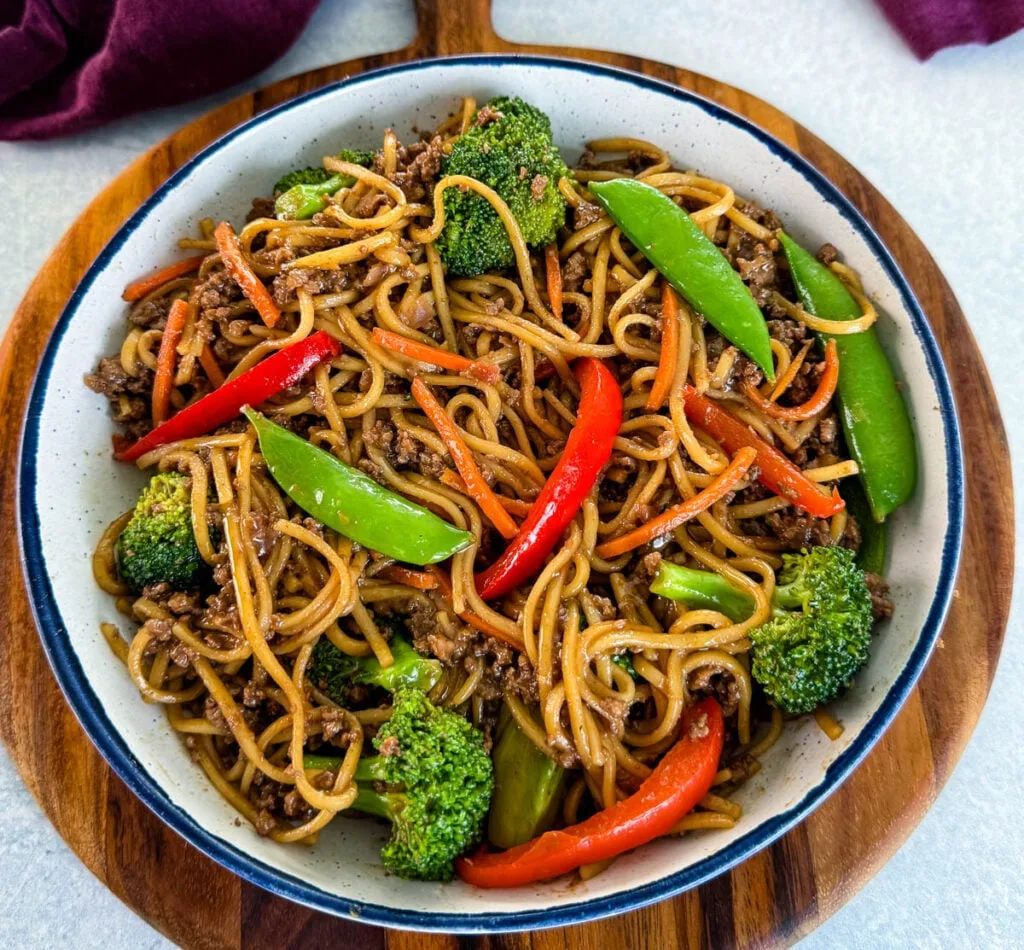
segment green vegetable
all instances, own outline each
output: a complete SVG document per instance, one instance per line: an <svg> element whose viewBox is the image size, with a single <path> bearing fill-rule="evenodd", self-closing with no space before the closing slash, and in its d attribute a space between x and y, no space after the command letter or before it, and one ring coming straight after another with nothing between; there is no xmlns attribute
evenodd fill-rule
<svg viewBox="0 0 1024 950"><path fill-rule="evenodd" d="M275 481L303 510L341 534L366 547L405 562L421 565L442 561L468 546L473 539L470 534L453 526L428 510L383 487L363 473L309 442L270 421L247 406L243 411L256 430L262 454Z"/></svg>
<svg viewBox="0 0 1024 950"><path fill-rule="evenodd" d="M487 107L500 113L500 117L481 126L474 125L454 143L451 153L442 162L443 175L467 175L493 188L508 205L529 246L549 245L565 222L566 203L557 187L560 178L571 176L552 141L550 123L543 112L517 98L499 97L488 102ZM472 276L513 266L516 257L504 226L489 202L478 193L450 188L443 194L446 226L435 244L450 275Z"/></svg>
<svg viewBox="0 0 1024 950"><path fill-rule="evenodd" d="M885 570L889 528L888 522L878 522L874 520L864 489L859 480L847 479L842 482L841 494L847 506L847 512L856 519L861 535L860 544L856 554L856 562L864 571L882 575Z"/></svg>
<svg viewBox="0 0 1024 950"><path fill-rule="evenodd" d="M914 434L908 411L892 369L873 327L862 333L834 336L841 366L837 392L841 419L847 444L859 467L859 473L874 519L879 522L914 495L917 475L917 457ZM777 235L783 247L797 291L804 306L810 313L831 320L848 320L860 317L863 311L837 276L781 230Z"/></svg>
<svg viewBox="0 0 1024 950"><path fill-rule="evenodd" d="M542 752L512 719L506 724L492 753L494 773L494 791L489 816L487 838L497 848L507 849L523 843L550 829L558 816L567 786L566 770Z"/></svg>
<svg viewBox="0 0 1024 950"><path fill-rule="evenodd" d="M322 168L307 167L289 172L274 185L276 218L298 220L308 219L326 207L326 198L342 188L354 185L356 180L353 176L331 173ZM374 153L363 151L344 149L336 156L341 160L367 167L373 163Z"/></svg>
<svg viewBox="0 0 1024 950"><path fill-rule="evenodd" d="M342 652L326 637L321 637L313 651L309 666L308 679L322 689L328 696L341 705L345 705L343 688L349 684L362 684L376 686L393 693L405 687L428 692L442 676L442 668L439 660L422 657L403 637L394 637L389 644L394 661L391 666L384 668L374 656L352 657Z"/></svg>
<svg viewBox="0 0 1024 950"><path fill-rule="evenodd" d="M750 631L753 676L782 710L792 713L806 713L835 697L867 660L873 623L870 593L852 551L839 547L815 547L797 554L783 554L783 567L773 597L773 617L766 623ZM690 569L662 560L652 590L695 606L717 609L736 621L750 617L753 601L716 574Z"/></svg>
<svg viewBox="0 0 1024 950"><path fill-rule="evenodd" d="M140 497L131 519L121 534L116 545L116 555L120 577L136 591L155 583L166 582L176 589L192 588L198 580L203 563L192 531L189 478L175 472L155 474Z"/></svg>
<svg viewBox="0 0 1024 950"><path fill-rule="evenodd" d="M453 876L453 860L481 840L483 823L493 791L492 763L484 747L484 735L461 716L434 706L418 690L403 690L395 694L392 717L382 725L373 746L388 753L360 760L355 775L359 790L352 808L391 821L391 835L380 853L386 867L400 878L447 881ZM342 759L308 755L303 760L306 769L338 769ZM387 790L378 791L381 782Z"/></svg>
<svg viewBox="0 0 1024 950"><path fill-rule="evenodd" d="M684 209L656 189L639 181L624 178L589 183L588 188L634 246L641 251L674 288L724 336L758 365L769 380L774 380L774 368L767 325L761 312L745 284L720 251Z"/></svg>
<svg viewBox="0 0 1024 950"><path fill-rule="evenodd" d="M639 681L640 677L635 668L633 663L632 656L628 651L623 653L612 656L612 662L627 672L634 681Z"/></svg>

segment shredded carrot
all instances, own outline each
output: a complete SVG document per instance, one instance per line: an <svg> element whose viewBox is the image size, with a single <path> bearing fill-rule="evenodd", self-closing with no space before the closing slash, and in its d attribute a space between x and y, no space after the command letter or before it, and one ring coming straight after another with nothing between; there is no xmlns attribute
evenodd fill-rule
<svg viewBox="0 0 1024 950"><path fill-rule="evenodd" d="M485 480L470 450L459 434L457 428L426 384L417 376L412 383L412 394L444 442L466 486L469 496L473 498L504 538L510 539L518 533L518 526L501 505L496 495Z"/></svg>
<svg viewBox="0 0 1024 950"><path fill-rule="evenodd" d="M550 309L559 320L562 316L563 304L563 292L561 268L557 243L552 243L545 248L546 277Z"/></svg>
<svg viewBox="0 0 1024 950"><path fill-rule="evenodd" d="M529 513L531 506L529 502L519 499L515 499L496 493L496 497L503 508L515 517L525 518ZM439 480L444 484L464 494L469 494L464 481L455 471L446 468L442 473Z"/></svg>
<svg viewBox="0 0 1024 950"><path fill-rule="evenodd" d="M492 637L508 644L518 650L522 650L522 643L508 636L505 632L491 624L472 611L467 610L457 616L470 626ZM453 590L450 578L444 570L436 565L431 565L426 568L436 579L441 594L448 606L453 608Z"/></svg>
<svg viewBox="0 0 1024 950"><path fill-rule="evenodd" d="M488 360L472 360L455 353L415 341L396 333L375 327L372 332L372 340L382 347L400 354L415 361L441 367L462 374L467 374L488 383L494 384L500 379L501 371L498 365Z"/></svg>
<svg viewBox="0 0 1024 950"><path fill-rule="evenodd" d="M135 302L172 280L199 269L206 255L198 255L177 261L151 274L133 281L126 286L122 294L122 299L128 302Z"/></svg>
<svg viewBox="0 0 1024 950"><path fill-rule="evenodd" d="M421 590L431 590L438 588L438 581L435 575L422 571L417 571L398 565L391 565L381 571L377 576Z"/></svg>
<svg viewBox="0 0 1024 950"><path fill-rule="evenodd" d="M199 357L199 361L210 382L214 387L218 387L224 383L226 378L209 345L205 343Z"/></svg>
<svg viewBox="0 0 1024 950"><path fill-rule="evenodd" d="M676 371L679 343L679 310L677 298L671 286L665 281L662 290L661 345L659 364L645 407L649 412L658 411L663 405L668 396Z"/></svg>
<svg viewBox="0 0 1024 950"><path fill-rule="evenodd" d="M215 229L214 235L223 263L232 277L239 285L243 293L257 311L265 324L269 327L275 326L280 318L281 314L269 291L244 258L235 232L228 222L222 220Z"/></svg>
<svg viewBox="0 0 1024 950"><path fill-rule="evenodd" d="M177 357L177 348L188 313L188 305L183 299L176 299L170 308L160 342L152 391L152 411L153 425L157 426L166 421L170 414L171 397Z"/></svg>
<svg viewBox="0 0 1024 950"><path fill-rule="evenodd" d="M815 393L801 405L793 407L783 407L765 398L757 388L749 383L744 385L744 393L757 409L767 415L783 421L796 422L808 419L823 411L828 405L835 392L839 376L839 360L835 339L829 339L825 350L825 367Z"/></svg>
<svg viewBox="0 0 1024 950"><path fill-rule="evenodd" d="M810 349L813 344L813 340L808 340L803 346L796 356L790 363L786 370L779 378L769 397L770 401L775 402L786 390L790 386L803 363Z"/></svg>
<svg viewBox="0 0 1024 950"><path fill-rule="evenodd" d="M604 559L617 557L659 537L692 519L729 493L742 478L756 459L757 453L754 448L747 446L740 449L726 468L703 490L691 498L671 508L630 532L599 545L594 552Z"/></svg>

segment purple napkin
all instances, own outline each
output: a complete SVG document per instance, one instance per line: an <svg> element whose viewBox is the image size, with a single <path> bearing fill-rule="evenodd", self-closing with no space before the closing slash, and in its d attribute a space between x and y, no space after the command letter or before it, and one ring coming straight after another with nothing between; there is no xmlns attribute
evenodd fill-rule
<svg viewBox="0 0 1024 950"><path fill-rule="evenodd" d="M319 0L0 0L0 140L45 138L82 131L138 111L198 98L240 81L268 66L288 49L302 31Z"/></svg>
<svg viewBox="0 0 1024 950"><path fill-rule="evenodd" d="M974 43L990 44L1024 28L1024 0L877 0L886 16L919 58L925 60L944 47Z"/></svg>

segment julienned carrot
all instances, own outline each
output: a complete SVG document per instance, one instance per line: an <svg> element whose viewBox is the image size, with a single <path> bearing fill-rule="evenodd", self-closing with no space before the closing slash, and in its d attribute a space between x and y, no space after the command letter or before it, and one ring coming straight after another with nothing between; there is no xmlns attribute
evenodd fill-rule
<svg viewBox="0 0 1024 950"><path fill-rule="evenodd" d="M658 411L663 405L668 396L675 374L678 360L679 336L679 311L677 297L666 280L662 289L661 341L661 352L658 366L645 408L650 412Z"/></svg>
<svg viewBox="0 0 1024 950"><path fill-rule="evenodd" d="M813 340L807 340L796 356L791 361L784 373L780 376L769 398L774 403L786 390L791 384L802 364L813 343Z"/></svg>
<svg viewBox="0 0 1024 950"><path fill-rule="evenodd" d="M784 407L764 397L760 391L751 383L744 384L743 392L759 411L774 418L784 421L798 422L811 418L826 409L835 393L838 382L840 364L835 340L830 338L826 344L825 357L825 367L815 393L803 403L794 407Z"/></svg>
<svg viewBox="0 0 1024 950"><path fill-rule="evenodd" d="M417 571L398 565L391 565L379 572L377 576L421 590L431 590L438 588L438 580L433 574L423 571Z"/></svg>
<svg viewBox="0 0 1024 950"><path fill-rule="evenodd" d="M501 371L499 365L487 360L472 360L457 354L415 341L396 333L375 327L372 332L372 340L382 347L419 362L437 366L462 374L467 374L488 383L495 383L500 379Z"/></svg>
<svg viewBox="0 0 1024 950"><path fill-rule="evenodd" d="M525 517L530 513L531 503L518 499L514 499L496 493L496 497L503 508L515 517ZM442 483L455 490L468 495L469 493L464 481L455 471L446 468L442 473L439 479Z"/></svg>
<svg viewBox="0 0 1024 950"><path fill-rule="evenodd" d="M162 335L158 352L152 394L152 417L154 426L158 426L166 420L170 413L170 403L177 359L177 348L188 313L188 304L180 298L174 301L170 308Z"/></svg>
<svg viewBox="0 0 1024 950"><path fill-rule="evenodd" d="M508 636L505 632L491 624L472 611L467 610L456 615L470 626L494 638L502 641L521 651L522 643ZM445 570L437 565L429 565L426 569L437 581L438 587L444 600L453 610L453 589L450 578Z"/></svg>
<svg viewBox="0 0 1024 950"><path fill-rule="evenodd" d="M275 326L280 319L281 313L267 288L251 268L242 253L237 236L229 223L222 220L215 229L214 235L223 263L232 277L237 282L245 296L257 311L265 324L269 327Z"/></svg>
<svg viewBox="0 0 1024 950"><path fill-rule="evenodd" d="M557 243L552 243L545 248L546 277L550 308L555 317L561 318L563 307L563 292L561 268Z"/></svg>
<svg viewBox="0 0 1024 950"><path fill-rule="evenodd" d="M729 493L742 478L756 459L757 453L752 447L745 447L740 449L725 469L703 490L689 499L671 508L630 532L606 542L595 549L596 555L605 559L617 557L661 536L692 519Z"/></svg>
<svg viewBox="0 0 1024 950"><path fill-rule="evenodd" d="M177 261L153 273L138 279L128 284L122 294L122 299L128 302L135 302L172 280L199 269L206 255L198 255Z"/></svg>
<svg viewBox="0 0 1024 950"><path fill-rule="evenodd" d="M426 384L418 376L412 382L412 395L433 425L444 442L463 480L470 495L504 538L510 539L518 533L518 526L501 505L496 495L485 480L476 463L472 453L459 434L457 428Z"/></svg>
<svg viewBox="0 0 1024 950"><path fill-rule="evenodd" d="M211 349L209 344L204 344L199 357L199 361L210 382L214 387L218 387L225 382L226 377Z"/></svg>

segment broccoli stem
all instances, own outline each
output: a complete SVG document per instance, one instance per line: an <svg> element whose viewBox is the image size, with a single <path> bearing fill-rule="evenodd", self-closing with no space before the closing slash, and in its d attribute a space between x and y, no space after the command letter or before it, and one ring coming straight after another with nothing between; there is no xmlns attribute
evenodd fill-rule
<svg viewBox="0 0 1024 950"><path fill-rule="evenodd" d="M384 780L384 771L385 765L382 755L361 759L356 769L355 776L358 790L356 798L350 807L360 812L392 820L404 803L405 797L401 792L388 792L382 793L375 790L373 783ZM303 757L303 769L310 771L334 771L340 768L343 760L341 756L327 756L307 753Z"/></svg>
<svg viewBox="0 0 1024 950"><path fill-rule="evenodd" d="M753 609L753 600L723 577L715 573L690 568L663 560L659 565L658 573L650 586L652 592L671 599L685 602L688 606L719 611L735 622L740 622L750 617Z"/></svg>
<svg viewBox="0 0 1024 950"><path fill-rule="evenodd" d="M359 785L357 795L350 807L362 813L393 821L395 816L404 803L405 796L400 793L380 793L369 787Z"/></svg>

